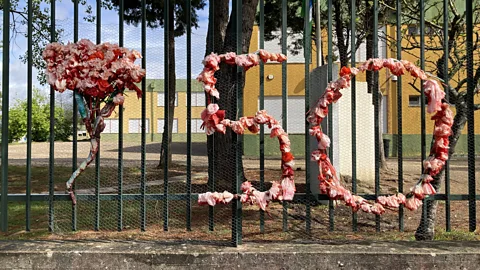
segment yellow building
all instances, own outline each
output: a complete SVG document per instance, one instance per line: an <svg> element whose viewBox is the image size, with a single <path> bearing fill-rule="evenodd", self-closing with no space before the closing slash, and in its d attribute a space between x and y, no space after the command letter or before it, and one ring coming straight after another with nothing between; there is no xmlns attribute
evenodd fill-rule
<svg viewBox="0 0 480 270"><path fill-rule="evenodd" d="M402 78L402 113L403 135L403 151L405 156L419 156L421 151L421 117L420 94L417 89L420 89L420 81L417 81L415 85L416 89L409 84L414 81L412 76L405 74ZM380 80L380 84L385 83L385 90L383 92L385 104L384 112L386 121L384 128L384 138L391 138L393 151L390 152L395 154L397 140L399 115L398 112L398 97L397 88L398 78L391 79L390 74L387 73L388 82ZM425 50L426 72L433 70L432 63L435 63L442 55L437 51ZM458 143L456 147L456 153L460 155L467 153L467 125L465 125ZM414 49L407 52L402 52L402 59L419 64L420 49ZM412 34L402 40L402 47L408 47L408 39L414 39L421 40L415 26L405 26L407 33ZM434 122L430 119L432 115L426 113L427 152L429 148ZM465 71L460 71L450 82L454 88L456 86L455 82L466 78ZM480 148L480 125L476 124L475 128L477 151L478 152ZM430 39L426 33L425 37L426 49L434 45L429 45L435 41L438 47L438 41ZM387 57L396 58L396 50L390 47L387 51ZM386 29L388 36L394 37L396 32L396 27L390 27ZM476 103L480 103L480 99L477 94L474 99ZM479 119L480 113L478 110L475 114L475 118ZM453 105L451 110L455 113L455 108ZM465 87L462 91L466 91L466 83Z"/></svg>
<svg viewBox="0 0 480 270"><path fill-rule="evenodd" d="M290 136L292 144L292 149L296 155L303 155L304 144L305 94L305 64L304 54L301 49L298 55L288 55L286 79L287 83L288 102L287 109L287 130ZM403 150L404 156L420 156L420 95L409 83L413 81L411 75L403 75L402 79L403 143ZM383 96L382 102L383 128L384 138L391 139L390 153L396 154L398 114L397 101L397 80L386 70L380 70L379 75L379 86ZM146 107L147 141L159 142L163 131L164 95L163 80L147 80ZM278 63L266 63L264 67L264 108L279 121L283 118L282 111L282 65ZM134 94L130 94L125 100L124 123L124 140L140 141L141 100L137 99ZM176 83L177 92L173 132L173 141L186 141L187 113L186 80L178 79ZM260 67L254 67L247 72L244 93L243 111L245 116L253 116L259 108L260 84ZM192 79L192 140L197 141L206 141L206 134L200 129L201 123L200 114L206 104L202 85L196 81ZM259 136L247 133L244 137L244 154L249 155L258 155ZM114 114L110 119L106 120L107 126L102 136L113 138L118 135L118 115ZM265 154L270 155L278 154L278 142L265 136ZM259 50L259 35L258 28L255 24L253 29L249 52L253 52ZM379 57L390 58L395 58L396 54L394 50L379 42ZM420 54L418 50L414 50L402 54L402 59L417 63ZM265 49L271 52L280 53L281 47L278 40L265 42ZM466 135L462 135L457 146L457 153L461 154L466 153ZM427 114L427 149L431 137L433 122ZM317 67L316 58L316 49L313 44L311 55L310 72ZM365 60L365 48L361 47L357 52L358 63ZM395 36L395 27L387 27L383 29L391 38ZM426 50L425 57L429 59L435 58L435 53ZM357 82L365 82L365 75L360 73L357 77ZM474 134L480 134L480 125L476 125ZM324 32L323 41L326 49L326 36ZM475 141L480 145L480 137ZM480 98L476 97L476 101L480 102ZM480 112L476 112L476 120ZM463 72L459 76L466 76ZM462 132L466 134L466 127Z"/></svg>
<svg viewBox="0 0 480 270"><path fill-rule="evenodd" d="M160 79L147 79L146 100L146 124L147 142L157 142L161 141L161 136L163 132L164 124L164 81ZM124 107L123 123L124 129L124 139L127 141L140 141L141 129L141 104L142 100L137 98L134 92L127 92ZM187 121L187 94L186 96L187 83L187 79L176 79L176 91L175 108L172 141L186 141ZM205 108L205 97L202 84L192 79L192 106L191 110L192 114L192 141L206 141L205 132L199 128L203 122L200 118L201 111ZM118 113L114 112L111 117L105 120L106 127L102 135L106 140L111 139L116 139L118 135L119 119Z"/></svg>

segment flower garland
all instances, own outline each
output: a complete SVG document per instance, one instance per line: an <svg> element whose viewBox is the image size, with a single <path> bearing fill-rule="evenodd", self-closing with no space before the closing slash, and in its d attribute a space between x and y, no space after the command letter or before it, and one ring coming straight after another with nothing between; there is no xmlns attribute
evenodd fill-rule
<svg viewBox="0 0 480 270"><path fill-rule="evenodd" d="M95 158L99 148L101 132L105 129L104 118L109 118L117 105L122 105L125 99L124 95L125 87L135 91L139 99L142 95L142 91L134 84L139 82L145 77L145 70L134 64L135 60L142 57L139 52L120 47L115 44L105 43L96 45L87 39L83 39L75 43L69 43L65 45L58 43L48 44L42 55L46 63L47 82L57 91L61 93L67 89L73 91L78 105L78 109L90 137L91 146L89 155L71 176L66 185L72 199L72 203L77 204L72 187L75 180ZM102 102L106 104L101 107Z"/></svg>
<svg viewBox="0 0 480 270"><path fill-rule="evenodd" d="M271 116L264 110L258 111L254 117L242 117L237 121L225 119L225 111L219 109L218 104L210 103L210 97L219 98L219 93L215 86L217 80L214 76L215 72L220 69L219 65L222 61L230 65L235 65L243 67L245 71L255 66L259 65L260 61L266 62L271 61L282 62L286 60L286 56L282 54L276 54L270 53L264 50L260 50L256 52L244 55L237 55L232 52L219 55L212 53L203 60L204 68L197 80L203 82L203 87L208 97L208 105L201 114L203 122L202 126L205 130L207 135L211 135L216 132L225 134L227 127L237 134L242 134L247 130L255 134L259 133L259 125L267 125L271 130L270 138L277 137L280 144L280 150L282 154L282 177L281 184L275 181L272 184L271 188L267 191L261 192L254 188L248 180L241 184L242 195L233 194L227 191L222 193L214 192L208 192L199 194L198 201L199 205L207 205L214 206L219 203L227 204L234 199L239 199L243 203L257 204L264 212L269 203L274 200L292 200L295 192L294 178L294 157L290 151L290 141L288 135L283 129L277 120Z"/></svg>
<svg viewBox="0 0 480 270"><path fill-rule="evenodd" d="M429 77L433 77L408 61L391 59L370 59L358 68L342 67L339 78L335 81L329 83L326 90L309 113L306 120L313 125L309 130L309 134L317 139L317 149L312 152L311 160L316 161L319 167L320 191L335 200L342 200L355 211L361 210L365 212L381 215L385 212L385 208L397 208L401 205L412 211L418 209L425 197L437 193L431 184L433 177L439 173L448 158L449 140L453 123L453 114L448 104L441 101L446 96L437 82ZM399 193L388 196L379 196L375 203L370 203L360 196L353 194L342 186L336 175L336 171L327 155L327 149L330 145L330 138L322 132L320 125L323 120L328 114L328 106L341 98L341 90L350 87L351 79L359 73L368 70L377 71L383 68L388 68L392 74L399 76L409 73L414 77L423 80L424 91L427 96L427 113L435 113L431 119L435 120L434 137L434 143L429 157L423 162L425 170L417 183L406 195ZM290 142L280 138L284 132L275 120L267 115L264 111L259 111L254 118L241 117L238 122L224 119L225 112L219 109L217 104L209 104L202 114L207 135L217 132L225 133L225 127L231 127L234 132L242 134L245 128L254 133L258 132L257 124L263 124L268 123L269 127L273 127L271 137L278 137L281 144L283 177L293 177L292 166L288 166L288 160L294 161L289 148ZM219 203L228 203L235 198L239 197L242 203L247 202L258 205L264 211L269 202L276 199L293 199L295 187L290 187L291 193L286 196L285 191L281 197L280 192L285 189L285 182L293 185L293 181L282 181L282 188L277 182L273 182L271 189L264 192L260 192L251 186L249 181L242 183L241 189L243 193L239 196L226 191L222 193L214 192L199 194L198 202L201 206L207 204L213 206ZM218 92L215 88L216 80L213 75L221 61L241 65L243 60L237 62L233 53L229 53L219 56L211 53L204 61L205 68L197 79L204 82L204 88L207 94L218 98ZM244 65L245 71L259 62L252 61ZM265 61L269 59L264 51L259 51L260 58ZM249 55L244 59L259 59ZM256 120L258 116L264 116L265 120ZM284 147L289 147L286 152ZM284 136L288 139L286 132Z"/></svg>
<svg viewBox="0 0 480 270"><path fill-rule="evenodd" d="M437 193L431 184L432 178L440 172L448 157L449 142L448 138L451 133L451 128L453 124L453 115L447 103L442 103L445 94L435 80L429 78L425 72L410 62L402 60L391 59L370 59L358 68L341 67L340 78L328 85L326 90L317 102L315 107L308 114L307 119L313 126L309 131L310 135L315 136L318 142L318 149L313 151L311 155L311 160L316 161L319 167L319 173L320 189L323 194L327 194L332 200L342 200L355 211L361 210L369 213L382 214L386 211L384 207L397 208L403 204L408 210L415 210L422 205L422 201L425 197ZM320 124L328 113L328 105L335 102L342 96L340 90L350 87L351 78L366 70L377 71L383 68L388 68L392 74L398 76L409 73L414 77L424 81L423 85L428 101L427 113L435 113L432 118L435 122L434 135L434 143L429 157L423 162L425 170L417 183L406 196L400 193L388 196L379 196L375 203L371 204L361 197L353 194L342 186L337 177L335 169L328 158L326 150L329 146L331 140L321 131Z"/></svg>

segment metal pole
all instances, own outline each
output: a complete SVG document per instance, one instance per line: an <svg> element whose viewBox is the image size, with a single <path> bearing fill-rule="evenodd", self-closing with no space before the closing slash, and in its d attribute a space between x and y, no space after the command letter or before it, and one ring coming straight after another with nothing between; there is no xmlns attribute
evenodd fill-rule
<svg viewBox="0 0 480 270"><path fill-rule="evenodd" d="M95 219L94 230L98 232L100 225L100 169L100 150L101 145L99 140L98 151L95 157L95 211L94 216L95 214ZM96 43L99 44L101 43L101 0L96 0L96 18ZM96 116L98 116L98 112L96 112Z"/></svg>
<svg viewBox="0 0 480 270"><path fill-rule="evenodd" d="M117 174L118 188L117 192L118 196L117 215L117 230L122 232L123 226L123 105L120 105L118 110L119 114L118 149L118 165L117 163L118 169ZM124 0L119 0L119 46L123 48L124 36Z"/></svg>
<svg viewBox="0 0 480 270"><path fill-rule="evenodd" d="M1 196L1 228L2 232L7 232L8 228L8 201L7 197L8 193L8 136L9 128L8 130L9 112L9 62L10 58L9 56L10 22L10 12L3 12L3 55L2 90L2 128L1 169L2 181ZM10 0L3 0L3 10L10 10Z"/></svg>
<svg viewBox="0 0 480 270"><path fill-rule="evenodd" d="M402 76L398 76L397 83L397 109L398 113L397 124L398 144L397 142L398 170L398 192L403 193L403 124L402 119L403 115L402 86ZM396 33L397 47L397 59L401 60L402 52L401 43L402 37L401 26L402 28L401 15L401 1L397 0ZM399 222L399 230L402 231L404 230L404 206L400 204L398 216Z"/></svg>
<svg viewBox="0 0 480 270"><path fill-rule="evenodd" d="M473 34L473 0L466 0L466 16L467 48L467 107L467 127L468 133L467 137L468 145L468 190L469 212L469 231L473 233L476 229L476 198L475 159L475 150L474 117L474 95L476 84L475 86L474 77Z"/></svg>
<svg viewBox="0 0 480 270"><path fill-rule="evenodd" d="M141 105L141 166L141 232L146 230L147 217L146 216L146 202L145 198L146 188L146 129L146 78L144 77L141 83L142 94ZM142 68L145 69L146 67L146 0L142 0L141 5L142 3L141 13L142 11L141 26L141 34ZM153 123L153 118L149 120ZM153 129L149 131L153 133Z"/></svg>
<svg viewBox="0 0 480 270"><path fill-rule="evenodd" d="M54 211L54 157L55 153L54 149L55 133L54 135L55 99L55 92L53 87L51 85L50 90L50 128L49 126L50 133L49 144L50 142L49 153L49 231L53 233ZM55 25L55 1L51 1L51 16L50 39L51 42L55 42L55 32L56 34Z"/></svg>
<svg viewBox="0 0 480 270"><path fill-rule="evenodd" d="M259 151L260 157L260 191L265 191L265 186L264 182L265 180L265 146L264 125L260 125ZM264 0L260 0L259 5L260 5L259 12L260 10L259 35L259 48L264 50L264 26L265 22L264 13ZM262 110L264 109L264 85L265 77L264 71L265 67L263 61L260 61L260 79L259 84L260 88L259 92L259 109ZM263 234L265 223L265 215L264 211L260 211L260 230Z"/></svg>
<svg viewBox="0 0 480 270"><path fill-rule="evenodd" d="M322 48L321 44L322 40L321 33L321 13L320 15L321 9L320 0L315 0L315 12L316 10L315 19L315 27L316 47L317 52L316 56L317 66L318 67L322 65Z"/></svg>

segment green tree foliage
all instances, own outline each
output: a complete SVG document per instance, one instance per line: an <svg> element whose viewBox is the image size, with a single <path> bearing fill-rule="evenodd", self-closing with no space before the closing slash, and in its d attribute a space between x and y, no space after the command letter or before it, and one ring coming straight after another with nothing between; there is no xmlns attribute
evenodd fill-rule
<svg viewBox="0 0 480 270"><path fill-rule="evenodd" d="M34 89L32 107L32 141L42 142L48 140L50 135L49 126L50 128L50 108L47 97L39 89ZM27 134L27 107L28 105L26 100L19 100L10 108L9 127L9 142L18 141ZM55 107L54 128L55 126L55 139L64 141L68 140L72 133L72 120L71 109L59 107Z"/></svg>
<svg viewBox="0 0 480 270"><path fill-rule="evenodd" d="M334 38L332 41L334 49L338 51L338 55L342 66L347 66L351 52L349 48L351 41L351 0L334 0L331 7L327 7L327 1L320 1L320 28L326 30L328 21L328 10L332 11L332 34ZM288 1L287 16L287 33L289 37L293 38L292 43L287 45L290 53L297 54L304 44L304 19L303 15L305 11L302 6L304 1L297 0L293 1ZM372 1L364 0L355 0L356 8L355 26L356 48L358 49L360 44L368 40L367 45L370 45L372 37L373 21L373 8ZM265 2L265 40L269 41L276 39L280 40L278 33L282 25L281 15L282 9L282 0L270 0ZM379 23L385 20L393 13L381 4L379 10ZM316 41L316 27L318 27L315 23L316 8L313 8L311 28L312 41ZM395 0L384 0L382 3L393 4ZM259 22L259 13L255 19ZM313 0L314 3L319 0ZM326 39L326 36L321 37Z"/></svg>
<svg viewBox="0 0 480 270"><path fill-rule="evenodd" d="M187 1L191 1L191 27L198 28L198 15L196 11L204 8L206 4L206 0L179 0L175 1L172 1L170 5L173 6L173 16L169 16L175 19L173 27L175 36L177 37L186 33L187 26L186 9ZM164 0L146 0L146 15L147 27L152 28L164 27ZM130 1L125 1L124 6L125 11L124 16L125 21L136 26L141 23L142 7L142 1L138 0L132 0ZM119 0L104 0L104 2L110 6L114 6L118 11Z"/></svg>

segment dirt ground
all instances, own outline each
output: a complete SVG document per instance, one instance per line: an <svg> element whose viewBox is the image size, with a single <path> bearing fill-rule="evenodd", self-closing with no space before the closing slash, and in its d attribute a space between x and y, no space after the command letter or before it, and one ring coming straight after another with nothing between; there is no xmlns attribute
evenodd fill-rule
<svg viewBox="0 0 480 270"><path fill-rule="evenodd" d="M418 225L421 214L420 210L413 212L406 210L404 214L404 232L399 232L399 210L388 210L381 218L381 234L375 233L375 215L359 212L357 216L358 232L352 232L352 211L340 203L334 209L320 203L311 206L311 232L306 233L306 206L302 204L283 204L275 203L269 206L269 211L265 216L265 229L261 233L259 222L260 213L256 207L246 205L243 210L243 232L245 241L261 241L313 239L412 239L413 233ZM149 225L146 233L139 233L138 228L138 208L128 214L124 212L127 222L122 233L115 232L115 222L106 226L99 232L92 232L89 219L80 227L81 231L74 234L56 234L43 236L50 239L59 238L79 238L162 239L166 240L197 239L216 241L228 240L231 236L231 206L215 206L215 232L208 231L208 207L198 206L192 201L192 231L185 231L185 201L176 201L169 205L170 219L169 232L163 232L162 223L162 205L158 202L148 204L148 215ZM117 180L110 175L115 174L118 161L117 142L102 142L101 151L101 165L102 178L112 178L102 183L105 193L115 193L116 189L111 187ZM193 174L192 193L206 192L207 188L207 164L205 143L193 144L192 153ZM147 182L151 184L148 188L150 193L163 193L163 174L160 169L156 169L160 144L147 144L146 149ZM468 194L467 159L459 158L450 161L450 194ZM468 235L468 201L451 201L450 206L452 231L461 233L459 237L479 237L476 233ZM169 188L171 193L185 193L185 176L186 147L180 143L174 146L174 161L175 167L171 176L179 181L172 181ZM396 158L389 158L387 162L387 169L381 171L381 193L395 193L398 187L398 164ZM405 159L403 163L404 192L408 190L418 179L421 168L420 159ZM55 167L71 168L72 142L55 143ZM124 142L123 162L127 170L140 166L140 148L138 144ZM49 159L48 143L33 143L32 165L37 168L45 168L48 164ZM25 165L26 145L17 144L9 146L9 164L21 168ZM253 181L253 185L258 185L259 173L259 160L246 158L244 162L246 178ZM279 160L265 160L265 183L280 179ZM295 179L298 193L305 192L305 160L297 160L296 164ZM446 222L446 203L440 200L436 225L438 233L444 231ZM371 181L360 181L357 186L359 194L371 194L375 192ZM71 209L65 201L57 212L57 219L63 219L68 224ZM80 163L88 154L89 142L78 142L78 159ZM78 188L92 191L93 172ZM33 192L47 192L47 177L42 181L37 182L37 188L33 188ZM129 183L134 185L139 183L139 171L132 169ZM62 183L71 171L65 170L65 175L61 175L62 170L57 170L59 181L58 191L62 191ZM38 219L40 232L46 224L45 213L40 212ZM10 236L26 237L22 231L22 221ZM116 210L102 205L102 215L107 215ZM11 181L24 183L24 175L20 169L19 175ZM86 215L93 215L93 202L92 209L85 207ZM288 221L285 225L281 220L284 215L288 216ZM67 232L70 225L65 225L60 231ZM129 193L138 193L137 188L124 192ZM476 180L480 179L480 170L476 170ZM223 191L223 185L217 185L216 189ZM480 204L477 203L477 218L480 211ZM19 209L19 218L23 220L24 216ZM476 184L476 190L480 194L480 185ZM328 218L333 213L333 223ZM344 183L350 189L352 183ZM444 193L444 184L439 193ZM329 231L333 224L335 231ZM289 232L282 232L286 227ZM312 175L312 181L317 178ZM23 192L22 187L17 190Z"/></svg>

